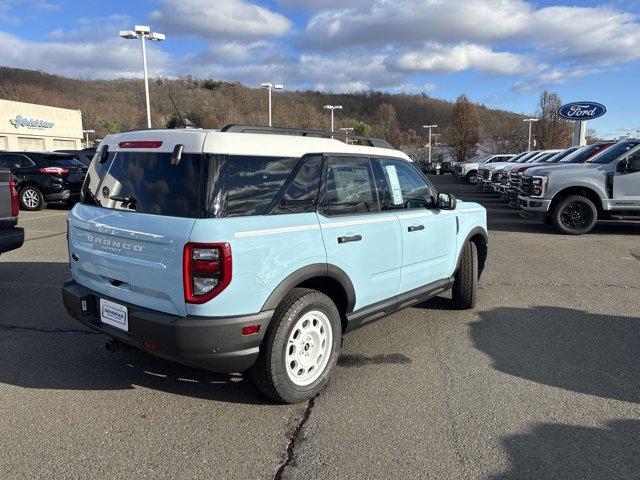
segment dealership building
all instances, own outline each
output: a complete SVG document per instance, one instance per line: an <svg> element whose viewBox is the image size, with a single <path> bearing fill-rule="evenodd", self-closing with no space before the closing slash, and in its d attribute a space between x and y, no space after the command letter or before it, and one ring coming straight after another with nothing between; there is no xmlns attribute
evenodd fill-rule
<svg viewBox="0 0 640 480"><path fill-rule="evenodd" d="M81 149L83 136L82 115L79 110L72 110L33 104L3 100L0 99L0 150L17 151L51 151L65 149Z"/></svg>

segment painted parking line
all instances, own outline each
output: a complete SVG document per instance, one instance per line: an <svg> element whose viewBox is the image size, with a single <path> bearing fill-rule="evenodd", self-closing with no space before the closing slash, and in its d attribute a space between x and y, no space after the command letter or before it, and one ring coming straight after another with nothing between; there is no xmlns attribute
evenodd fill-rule
<svg viewBox="0 0 640 480"><path fill-rule="evenodd" d="M65 216L69 214L67 213L57 213L59 214L45 215L28 218L21 217L19 218L19 222L30 220L40 219L45 218L51 218L65 215Z"/></svg>

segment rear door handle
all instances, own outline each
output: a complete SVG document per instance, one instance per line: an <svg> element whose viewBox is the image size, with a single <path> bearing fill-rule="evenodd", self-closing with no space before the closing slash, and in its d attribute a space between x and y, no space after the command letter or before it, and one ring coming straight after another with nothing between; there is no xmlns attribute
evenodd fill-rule
<svg viewBox="0 0 640 480"><path fill-rule="evenodd" d="M361 241L363 236L359 235L354 235L352 236L346 236L338 237L338 240L337 238L339 244L351 242Z"/></svg>
<svg viewBox="0 0 640 480"><path fill-rule="evenodd" d="M408 227L408 232L413 232L422 230L426 229L424 225L413 225Z"/></svg>

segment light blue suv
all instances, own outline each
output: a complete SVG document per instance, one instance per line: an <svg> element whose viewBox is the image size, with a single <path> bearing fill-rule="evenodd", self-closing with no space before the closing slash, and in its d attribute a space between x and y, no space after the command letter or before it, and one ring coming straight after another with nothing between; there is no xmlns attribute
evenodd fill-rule
<svg viewBox="0 0 640 480"><path fill-rule="evenodd" d="M282 402L298 402L315 396L326 383L339 354L343 334L452 288L456 308L473 308L476 299L477 283L487 255L486 210L477 204L458 201L451 195L439 194L406 155L380 140L352 136L346 144L324 132L258 127L227 126L221 130L149 130L106 136L93 160L82 191L82 199L69 215L68 243L72 278L61 289L67 311L82 323L128 345L171 360L219 372L249 371L258 387L269 397Z"/></svg>

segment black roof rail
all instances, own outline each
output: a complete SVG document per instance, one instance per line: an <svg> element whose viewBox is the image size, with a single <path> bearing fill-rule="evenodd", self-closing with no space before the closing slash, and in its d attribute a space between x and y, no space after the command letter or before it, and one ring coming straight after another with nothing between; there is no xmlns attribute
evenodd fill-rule
<svg viewBox="0 0 640 480"><path fill-rule="evenodd" d="M229 124L220 129L221 132L240 133L274 134L296 136L303 136L323 138L330 138L335 137L356 140L367 146L380 148L393 149L394 147L385 140L376 138L353 135L340 132L332 132L304 129L289 127L280 127L258 126Z"/></svg>

